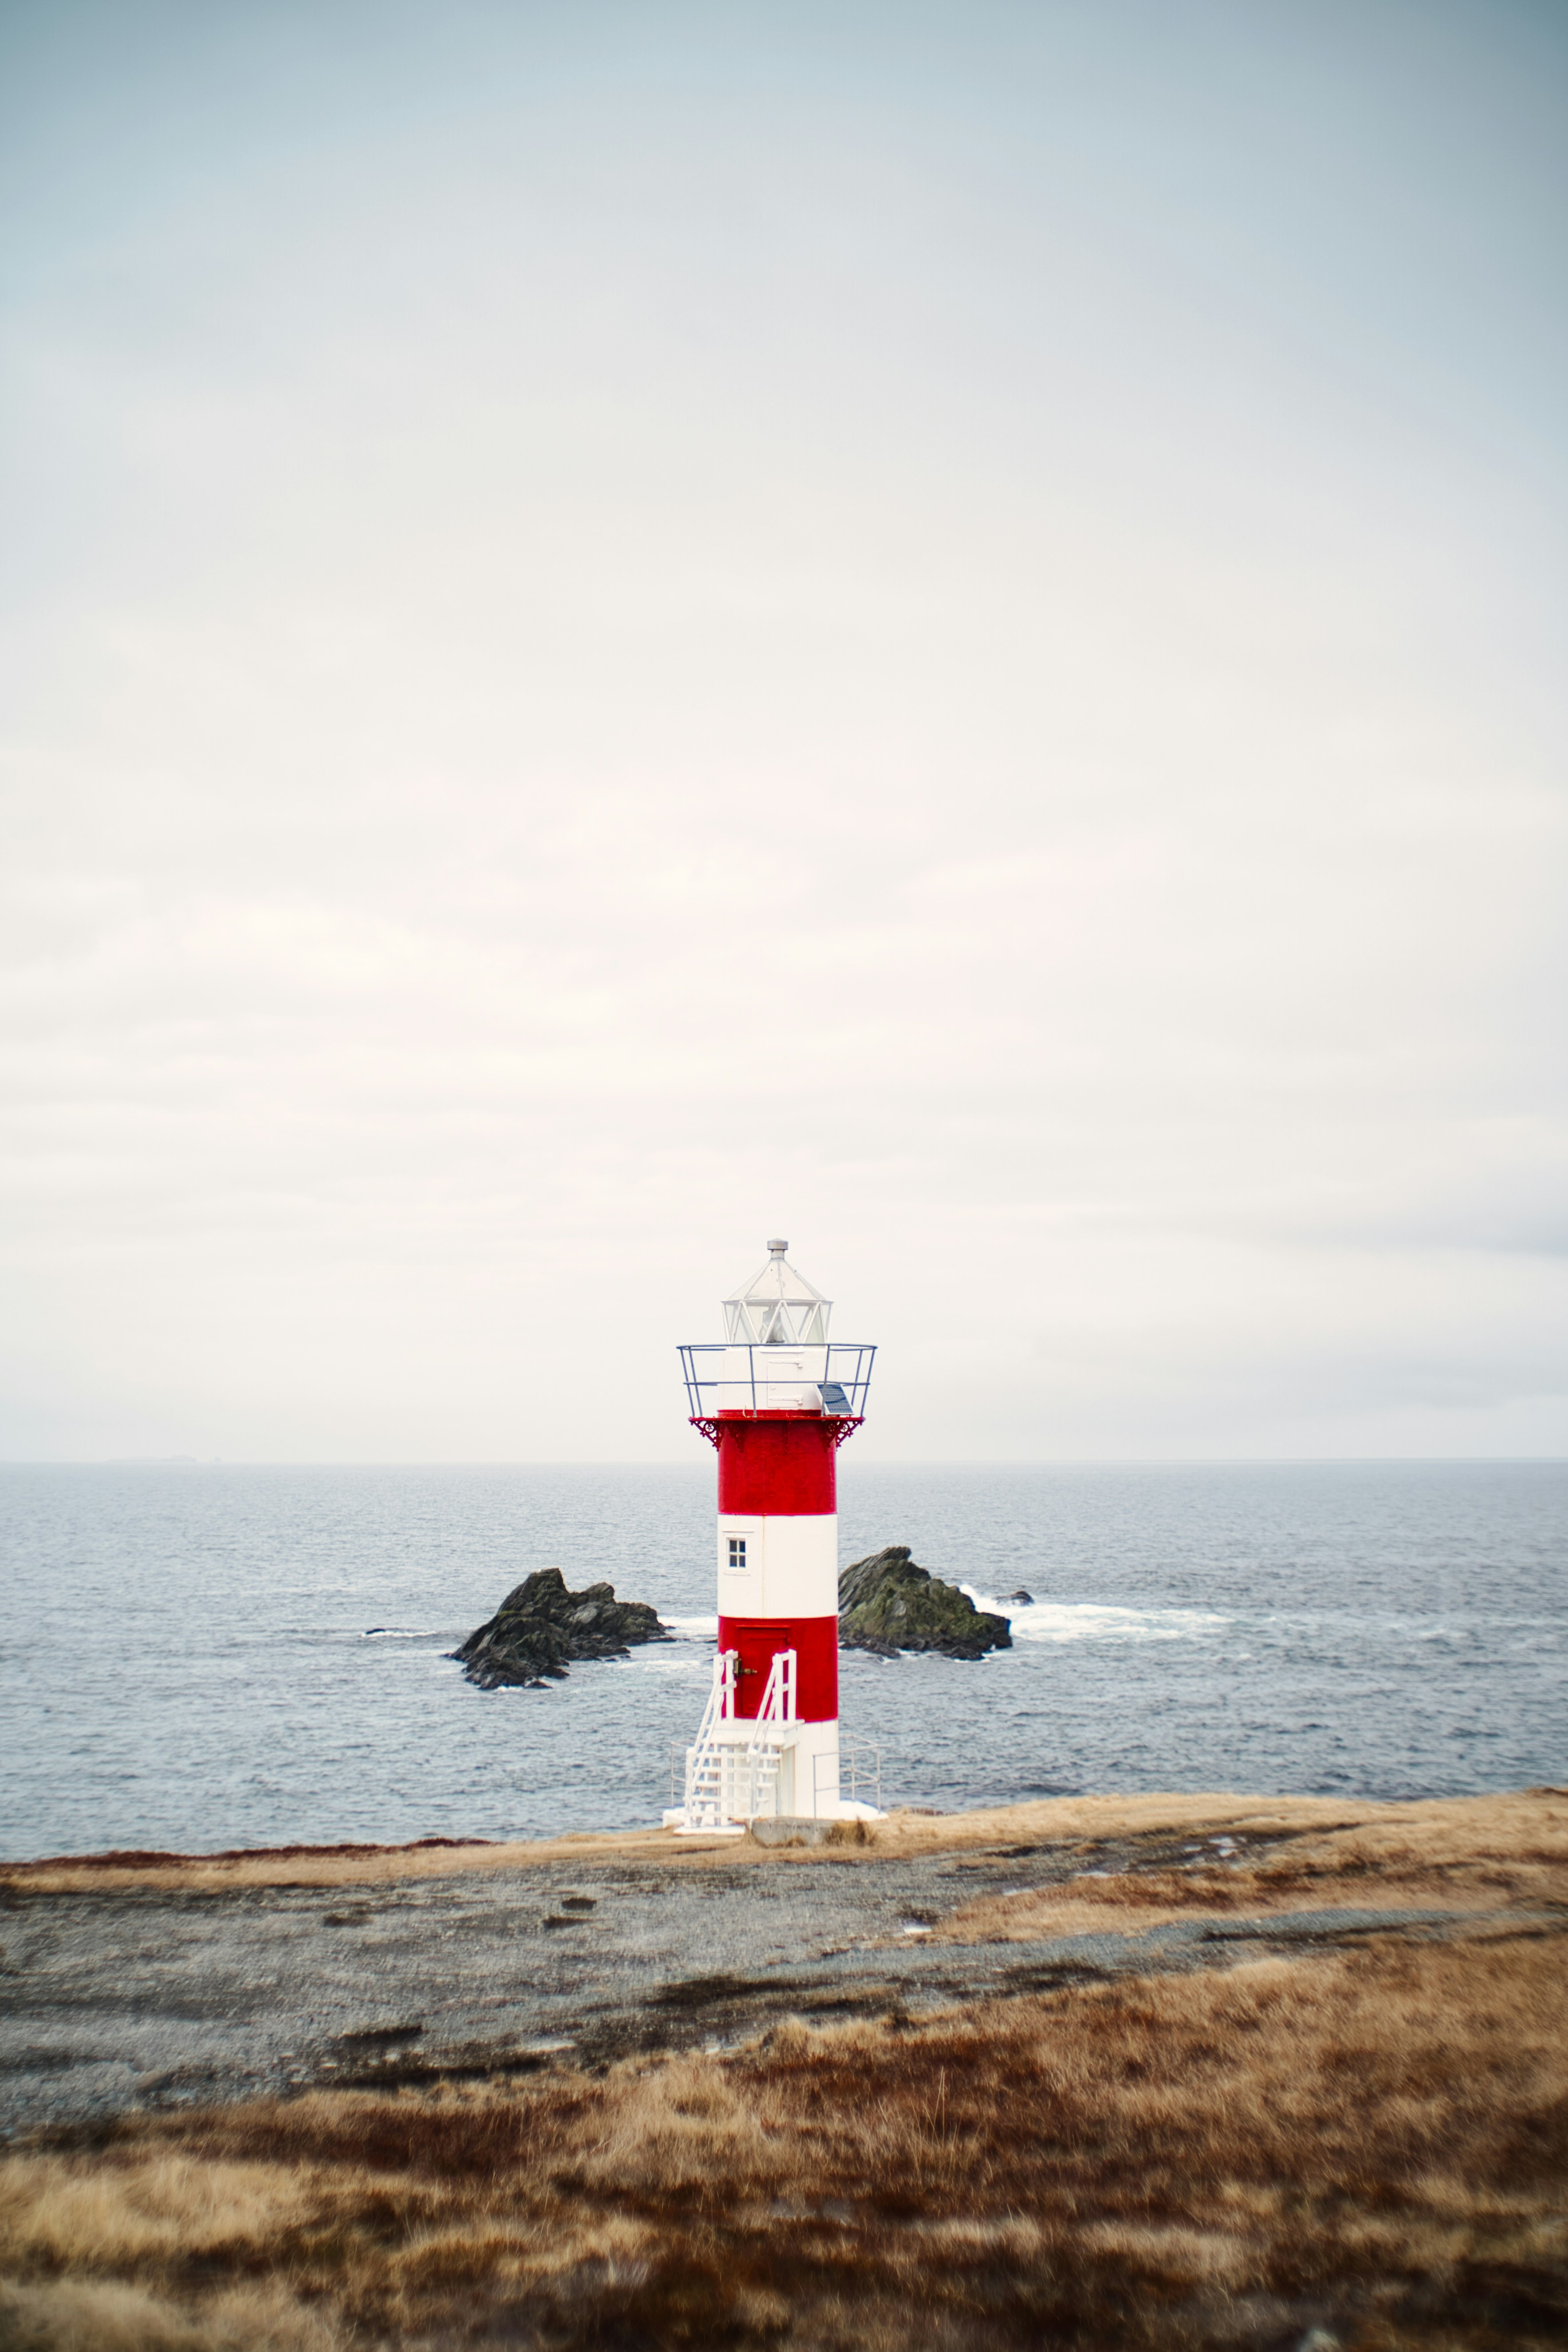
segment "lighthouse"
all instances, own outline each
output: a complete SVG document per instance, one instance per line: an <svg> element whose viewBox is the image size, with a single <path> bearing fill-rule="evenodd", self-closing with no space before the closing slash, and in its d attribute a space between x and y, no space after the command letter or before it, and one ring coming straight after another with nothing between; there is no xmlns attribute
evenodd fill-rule
<svg viewBox="0 0 1568 2352"><path fill-rule="evenodd" d="M838 1717L837 1458L838 1447L862 1423L875 1349L829 1340L832 1303L789 1265L785 1240L773 1240L763 1269L724 1302L724 1341L682 1345L680 1352L691 1423L718 1450L717 1650L707 1708L686 1760L684 1802L666 1815L667 1824L688 1832L739 1832L758 1816L868 1817L877 1809L859 1799L858 1774L844 1768L856 1743L841 1739Z"/></svg>

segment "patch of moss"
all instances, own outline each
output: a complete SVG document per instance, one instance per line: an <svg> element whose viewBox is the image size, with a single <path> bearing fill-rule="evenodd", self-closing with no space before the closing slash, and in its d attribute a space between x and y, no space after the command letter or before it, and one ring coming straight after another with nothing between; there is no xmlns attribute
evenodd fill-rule
<svg viewBox="0 0 1568 2352"><path fill-rule="evenodd" d="M840 1646L868 1649L889 1657L902 1652L931 1652L970 1660L1011 1644L1010 1622L1005 1617L978 1610L971 1599L957 1587L913 1562L909 1546L889 1546L847 1567L839 1577Z"/></svg>

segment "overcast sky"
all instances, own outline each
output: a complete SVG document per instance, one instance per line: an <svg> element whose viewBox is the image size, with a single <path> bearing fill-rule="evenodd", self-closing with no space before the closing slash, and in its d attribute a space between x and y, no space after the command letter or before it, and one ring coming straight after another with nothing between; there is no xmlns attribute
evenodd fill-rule
<svg viewBox="0 0 1568 2352"><path fill-rule="evenodd" d="M879 1359L865 1459L1560 1454L1568 1449L1562 546L1567 13L1556 0L6 0L0 12L5 270L4 1456L265 1459L690 1459L673 1345L721 1332L718 1303L776 1235Z"/></svg>

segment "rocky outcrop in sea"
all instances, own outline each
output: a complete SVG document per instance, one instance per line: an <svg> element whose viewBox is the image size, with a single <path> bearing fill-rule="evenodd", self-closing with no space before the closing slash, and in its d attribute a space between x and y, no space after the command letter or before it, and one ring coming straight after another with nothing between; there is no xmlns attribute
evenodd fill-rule
<svg viewBox="0 0 1568 2352"><path fill-rule="evenodd" d="M467 1679L483 1690L506 1686L545 1687L545 1679L565 1677L569 1662L626 1657L631 1645L672 1638L650 1605L617 1601L612 1584L599 1581L576 1593L569 1591L558 1567L537 1570L511 1591L490 1619L475 1630L452 1655L463 1664Z"/></svg>
<svg viewBox="0 0 1568 2352"><path fill-rule="evenodd" d="M936 1577L912 1561L909 1546L888 1547L845 1568L839 1578L839 1646L864 1649L890 1658L903 1652L932 1652L973 1661L992 1650L1012 1646L1009 1620L980 1610L957 1586Z"/></svg>

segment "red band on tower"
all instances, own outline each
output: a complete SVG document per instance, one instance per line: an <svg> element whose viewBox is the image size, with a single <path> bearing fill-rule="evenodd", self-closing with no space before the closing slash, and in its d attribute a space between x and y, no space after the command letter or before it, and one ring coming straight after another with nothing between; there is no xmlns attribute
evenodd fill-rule
<svg viewBox="0 0 1568 2352"><path fill-rule="evenodd" d="M836 1512L837 1425L818 1413L779 1413L762 1416L720 1415L717 1425L719 1512L728 1515L826 1516Z"/></svg>

